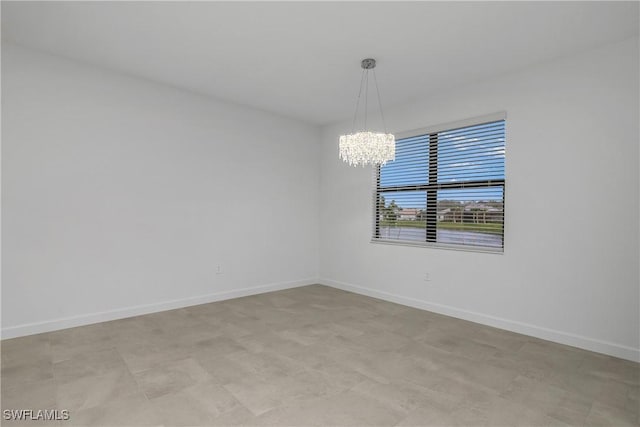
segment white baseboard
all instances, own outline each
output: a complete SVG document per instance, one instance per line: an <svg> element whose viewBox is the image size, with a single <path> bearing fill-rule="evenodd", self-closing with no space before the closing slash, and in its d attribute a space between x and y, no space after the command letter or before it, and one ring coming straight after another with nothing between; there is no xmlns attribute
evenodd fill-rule
<svg viewBox="0 0 640 427"><path fill-rule="evenodd" d="M130 307L51 320L7 327L3 327L1 331L1 339L6 339L30 335L113 320L180 308L264 293L314 284L318 283L317 277L292 281L275 283L252 287L214 293L205 295Z"/></svg>
<svg viewBox="0 0 640 427"><path fill-rule="evenodd" d="M461 309L454 307L398 295L324 278L320 278L318 283L339 289L411 307L425 310L490 326L542 339L608 355L640 363L640 349L551 329Z"/></svg>

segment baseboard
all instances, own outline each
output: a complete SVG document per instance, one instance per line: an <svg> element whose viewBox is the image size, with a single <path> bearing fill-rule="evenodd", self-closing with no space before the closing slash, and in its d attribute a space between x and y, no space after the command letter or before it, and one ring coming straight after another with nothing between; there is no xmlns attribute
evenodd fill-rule
<svg viewBox="0 0 640 427"><path fill-rule="evenodd" d="M2 339L6 339L30 335L113 320L180 308L247 296L304 286L318 283L317 277L293 281L281 282L198 296L144 305L140 305L107 311L26 324L2 328L1 333Z"/></svg>
<svg viewBox="0 0 640 427"><path fill-rule="evenodd" d="M640 363L640 349L551 329L529 324L461 309L454 307L402 296L372 289L325 278L320 278L319 283L327 286L411 307L425 310L498 328L546 340L608 355Z"/></svg>

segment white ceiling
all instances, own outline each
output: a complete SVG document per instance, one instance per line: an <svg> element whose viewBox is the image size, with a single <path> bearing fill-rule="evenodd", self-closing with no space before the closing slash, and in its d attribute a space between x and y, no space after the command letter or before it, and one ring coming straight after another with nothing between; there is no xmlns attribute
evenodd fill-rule
<svg viewBox="0 0 640 427"><path fill-rule="evenodd" d="M353 113L360 77L360 59L371 56L378 60L377 75L384 107L401 104L437 91L461 85L637 35L639 26L639 2L279 2L2 2L2 35L5 40L117 70L317 124L324 124L350 117Z"/></svg>

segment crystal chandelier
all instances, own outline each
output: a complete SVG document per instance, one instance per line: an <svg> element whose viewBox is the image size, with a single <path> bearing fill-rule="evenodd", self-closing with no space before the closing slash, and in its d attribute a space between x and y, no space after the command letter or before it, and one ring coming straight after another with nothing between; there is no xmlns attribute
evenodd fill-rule
<svg viewBox="0 0 640 427"><path fill-rule="evenodd" d="M383 165L395 159L395 136L386 132L386 127L384 120L377 81L374 69L376 65L375 59L368 58L361 61L361 66L363 70L361 80L353 123L352 133L340 136L339 141L339 157L352 166L364 166L369 164L376 165ZM368 107L367 103L368 99L369 71L372 71L378 102L384 132L374 132L366 130L367 124ZM355 132L357 117L363 90L364 86L364 122L362 131Z"/></svg>

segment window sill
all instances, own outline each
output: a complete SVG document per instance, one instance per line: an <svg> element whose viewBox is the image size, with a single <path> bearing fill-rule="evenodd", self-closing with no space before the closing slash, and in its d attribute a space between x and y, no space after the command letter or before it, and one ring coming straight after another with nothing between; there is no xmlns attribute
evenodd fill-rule
<svg viewBox="0 0 640 427"><path fill-rule="evenodd" d="M396 240L372 239L370 243L377 244L417 247L433 249L442 249L460 251L504 255L504 249L502 248L476 247L472 246L449 244L420 242L414 241Z"/></svg>

